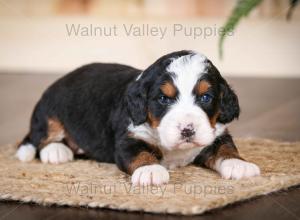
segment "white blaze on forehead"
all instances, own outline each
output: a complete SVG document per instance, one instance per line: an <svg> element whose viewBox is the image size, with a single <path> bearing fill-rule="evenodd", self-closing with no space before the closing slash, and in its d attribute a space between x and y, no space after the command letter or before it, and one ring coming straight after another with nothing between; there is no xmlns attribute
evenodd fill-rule
<svg viewBox="0 0 300 220"><path fill-rule="evenodd" d="M174 75L172 76L174 83L179 91L180 95L180 97L187 97L187 96L192 94L192 91L199 78L206 72L206 67L207 65L205 61L208 59L203 55L198 53L194 54L191 54L179 57L179 58L173 60L167 68L167 71L173 73Z"/></svg>
<svg viewBox="0 0 300 220"><path fill-rule="evenodd" d="M194 54L185 55L173 60L167 68L167 71L170 72L174 84L178 90L178 97L176 102L169 107L168 111L161 120L160 124L157 128L161 144L166 150L172 150L173 148L186 149L195 146L185 142L182 137L181 133L183 129L191 125L195 133L192 142L198 147L202 147L211 144L215 137L214 130L211 125L208 117L204 110L200 106L195 103L195 98L193 94L193 90L201 76L207 72L207 58L203 55L194 53Z"/></svg>

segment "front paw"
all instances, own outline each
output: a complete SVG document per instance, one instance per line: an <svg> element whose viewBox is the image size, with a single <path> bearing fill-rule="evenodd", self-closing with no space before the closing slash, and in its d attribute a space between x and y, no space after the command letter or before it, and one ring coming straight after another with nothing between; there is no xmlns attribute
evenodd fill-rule
<svg viewBox="0 0 300 220"><path fill-rule="evenodd" d="M166 168L160 165L156 164L152 165L148 165L137 168L134 172L131 178L132 184L135 185L145 186L152 185L160 185L168 183L169 179L169 174Z"/></svg>
<svg viewBox="0 0 300 220"><path fill-rule="evenodd" d="M51 143L46 146L40 151L40 158L43 163L47 163L54 164L64 163L70 161L72 161L74 156L73 157L73 152L65 145L61 143Z"/></svg>
<svg viewBox="0 0 300 220"><path fill-rule="evenodd" d="M227 159L220 161L217 165L216 169L224 179L238 179L251 177L260 175L260 170L258 166L256 164L244 161L239 159L233 159Z"/></svg>

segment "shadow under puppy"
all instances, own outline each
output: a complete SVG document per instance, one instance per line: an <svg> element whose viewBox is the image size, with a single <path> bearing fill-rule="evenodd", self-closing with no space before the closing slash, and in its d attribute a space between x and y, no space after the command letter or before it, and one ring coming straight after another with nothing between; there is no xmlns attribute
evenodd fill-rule
<svg viewBox="0 0 300 220"><path fill-rule="evenodd" d="M29 132L20 145L16 155L22 161L31 161L37 155L43 163L57 164L73 160L74 155L82 155L100 162L115 163L123 171L131 175L132 183L136 185L160 185L169 181L169 174L167 169L193 164L213 169L220 173L222 177L237 179L259 175L260 171L257 165L246 161L240 157L231 136L228 132L227 126L233 119L238 118L240 109L237 96L230 87L213 64L204 55L191 51L179 51L165 55L143 71L125 65L96 63L83 66L64 76L49 87L38 102L32 115Z"/></svg>

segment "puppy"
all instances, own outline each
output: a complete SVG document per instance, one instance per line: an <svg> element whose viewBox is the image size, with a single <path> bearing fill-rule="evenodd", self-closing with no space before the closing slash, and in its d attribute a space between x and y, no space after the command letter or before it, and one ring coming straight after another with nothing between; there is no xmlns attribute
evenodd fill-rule
<svg viewBox="0 0 300 220"><path fill-rule="evenodd" d="M227 129L227 125L239 116L240 109L237 96L230 87L213 64L204 55L190 51L179 51L165 55L143 71L125 65L96 63L81 67L59 79L46 90L36 105L32 115L29 132L20 145L16 155L22 161L32 161L37 154L43 163L59 164L73 160L74 156L83 155L88 158L101 162L115 163L121 170L131 175L131 182L136 185L159 185L169 182L169 174L167 169L171 169L192 164L209 168L217 171L224 178L237 179L259 175L261 170L256 165L241 158Z"/></svg>

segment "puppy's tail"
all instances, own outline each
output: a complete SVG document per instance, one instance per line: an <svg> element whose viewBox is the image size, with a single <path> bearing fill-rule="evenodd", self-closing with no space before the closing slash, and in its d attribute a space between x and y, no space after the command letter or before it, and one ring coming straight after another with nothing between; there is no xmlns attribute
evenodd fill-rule
<svg viewBox="0 0 300 220"><path fill-rule="evenodd" d="M26 135L20 144L19 143L18 149L16 153L16 157L21 161L23 162L27 162L31 161L35 158L36 154L37 151L35 146L31 143L30 138L30 134Z"/></svg>

